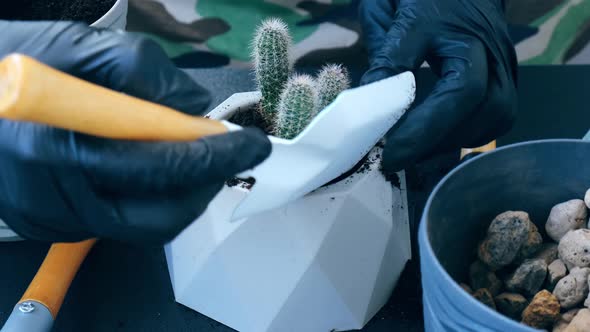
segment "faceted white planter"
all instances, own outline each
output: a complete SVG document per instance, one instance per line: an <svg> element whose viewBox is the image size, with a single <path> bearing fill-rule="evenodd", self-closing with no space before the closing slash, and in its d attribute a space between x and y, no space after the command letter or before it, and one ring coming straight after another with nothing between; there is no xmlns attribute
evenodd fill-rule
<svg viewBox="0 0 590 332"><path fill-rule="evenodd" d="M380 147L372 150L366 163L356 172L336 183L320 188L304 197L276 210L270 211L236 222L229 221L233 209L248 192L240 186L224 187L202 216L165 247L166 256L176 301L241 332L287 331L324 332L361 329L387 301L411 253L404 172L398 173L401 189L387 182L379 170ZM209 114L211 118L226 119L238 110L248 109L259 101L261 95L257 92L235 94Z"/></svg>

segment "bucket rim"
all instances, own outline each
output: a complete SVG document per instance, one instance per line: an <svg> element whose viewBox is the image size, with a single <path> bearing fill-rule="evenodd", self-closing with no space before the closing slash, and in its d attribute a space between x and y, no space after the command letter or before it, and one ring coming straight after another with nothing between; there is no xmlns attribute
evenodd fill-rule
<svg viewBox="0 0 590 332"><path fill-rule="evenodd" d="M460 172L471 163L478 162L494 154L524 146L547 144L548 143L571 143L590 144L590 141L580 139L562 138L555 138L551 139L541 139L515 143L500 147L486 153L477 156L456 167L443 177L430 193L424 208L420 221L418 236L419 246L419 255L423 252L431 257L431 263L438 274L445 280L447 284L451 284L453 289L465 300L470 301L471 304L486 312L490 315L506 324L511 328L525 330L532 332L541 331L527 326L507 317L493 310L466 293L452 277L448 274L446 270L441 264L433 250L428 235L428 220L427 215L431 208L434 199L445 184L453 177ZM421 254L420 260L424 259Z"/></svg>

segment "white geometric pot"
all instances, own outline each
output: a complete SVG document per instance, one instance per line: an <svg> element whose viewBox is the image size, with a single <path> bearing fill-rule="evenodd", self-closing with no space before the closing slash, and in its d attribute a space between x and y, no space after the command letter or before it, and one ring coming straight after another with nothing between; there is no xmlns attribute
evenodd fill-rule
<svg viewBox="0 0 590 332"><path fill-rule="evenodd" d="M248 191L239 186L224 187L201 217L164 248L176 301L236 330L243 332L287 331L306 332L323 332L361 329L387 301L411 253L404 172L399 172L400 188L394 186L386 180L379 170L380 148L376 147L371 152L367 161L358 171L335 183L323 187L285 206L236 222L229 222L231 212ZM208 115L214 119L227 119L236 111L250 108L260 100L259 92L235 94Z"/></svg>

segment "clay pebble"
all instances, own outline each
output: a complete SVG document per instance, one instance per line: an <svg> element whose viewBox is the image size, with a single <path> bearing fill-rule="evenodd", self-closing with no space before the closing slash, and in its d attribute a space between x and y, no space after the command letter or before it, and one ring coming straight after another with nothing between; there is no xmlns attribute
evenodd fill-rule
<svg viewBox="0 0 590 332"><path fill-rule="evenodd" d="M519 253L524 243L528 240L530 232L531 224L528 213L520 211L507 211L495 217L489 227L485 238L480 244L478 248L478 258L493 270L496 270L512 263Z"/></svg>
<svg viewBox="0 0 590 332"><path fill-rule="evenodd" d="M464 289L467 293L472 294L473 294L473 291L470 286L464 283L460 283L460 287Z"/></svg>
<svg viewBox="0 0 590 332"><path fill-rule="evenodd" d="M590 189L588 189L585 194L584 201L587 207L590 208Z"/></svg>
<svg viewBox="0 0 590 332"><path fill-rule="evenodd" d="M514 262L521 263L526 259L529 258L539 251L543 243L543 239L541 235L538 231L538 229L534 223L530 222L528 238L526 240L522 245L520 250Z"/></svg>
<svg viewBox="0 0 590 332"><path fill-rule="evenodd" d="M584 201L580 199L574 199L555 205L551 210L545 226L546 232L554 241L559 242L561 239L567 232L585 227L586 225L587 211L587 207Z"/></svg>
<svg viewBox="0 0 590 332"><path fill-rule="evenodd" d="M589 293L585 301L584 302L584 306L588 308L590 308L590 274L588 277L587 284L588 282Z"/></svg>
<svg viewBox="0 0 590 332"><path fill-rule="evenodd" d="M552 332L563 332L568 326L580 309L578 308L574 308L576 309L571 309L561 314L560 319L554 324Z"/></svg>
<svg viewBox="0 0 590 332"><path fill-rule="evenodd" d="M562 308L567 309L572 308L582 302L588 295L588 277L590 274L590 268L583 268L575 267L569 272L571 273L560 280L555 287L553 293L559 301Z"/></svg>
<svg viewBox="0 0 590 332"><path fill-rule="evenodd" d="M567 269L564 263L559 259L554 260L548 267L548 271L546 283L546 288L551 291L553 291L556 285L561 279L567 275Z"/></svg>
<svg viewBox="0 0 590 332"><path fill-rule="evenodd" d="M528 305L528 301L523 295L515 293L502 293L494 298L497 310L501 313L511 318L516 320L520 320L522 313L527 306Z"/></svg>
<svg viewBox="0 0 590 332"><path fill-rule="evenodd" d="M560 240L558 248L559 258L565 263L569 271L573 266L586 267L590 266L590 230L586 229L578 229L573 231L570 231Z"/></svg>
<svg viewBox="0 0 590 332"><path fill-rule="evenodd" d="M563 332L586 332L590 331L590 309L580 309L571 322Z"/></svg>
<svg viewBox="0 0 590 332"><path fill-rule="evenodd" d="M545 289L536 294L529 305L524 309L522 316L522 323L523 323L534 328L545 329L552 327L556 321L560 318L560 306L556 297Z"/></svg>
<svg viewBox="0 0 590 332"><path fill-rule="evenodd" d="M496 306L492 295L490 291L484 288L483 288L476 290L473 294L473 296L479 301L491 308L495 310L496 310Z"/></svg>
<svg viewBox="0 0 590 332"><path fill-rule="evenodd" d="M569 323L570 322L571 322L576 315L581 309L582 308L573 308L575 309L571 309L561 314L561 320L563 320Z"/></svg>
<svg viewBox="0 0 590 332"><path fill-rule="evenodd" d="M469 272L470 281L470 285L472 289L476 290L482 288L488 289L492 295L498 295L503 285L501 280L494 274L496 273L490 271L485 264L479 261L475 261L475 262L471 264Z"/></svg>
<svg viewBox="0 0 590 332"><path fill-rule="evenodd" d="M561 320L558 320L553 327L552 332L562 332L568 327L569 323Z"/></svg>
<svg viewBox="0 0 590 332"><path fill-rule="evenodd" d="M506 289L512 292L523 293L528 296L533 296L540 290L545 280L547 273L547 265L543 259L528 259L514 271L505 281Z"/></svg>
<svg viewBox="0 0 590 332"><path fill-rule="evenodd" d="M558 245L555 243L543 243L539 251L534 255L533 259L543 259L548 265L552 263L554 260L558 259Z"/></svg>

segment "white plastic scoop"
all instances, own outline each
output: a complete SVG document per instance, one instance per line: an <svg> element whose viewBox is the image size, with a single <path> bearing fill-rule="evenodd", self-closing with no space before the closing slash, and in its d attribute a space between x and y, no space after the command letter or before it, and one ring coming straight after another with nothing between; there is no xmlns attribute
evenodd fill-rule
<svg viewBox="0 0 590 332"><path fill-rule="evenodd" d="M232 220L240 219L278 207L303 196L325 184L349 170L365 156L400 118L411 105L415 97L415 77L410 71L405 73L367 85L343 91L334 102L327 107L294 139L288 140L270 136L273 150L270 156L253 170L239 175L240 178L254 177L255 183L250 189L243 201L234 210ZM209 116L215 119L226 106L222 105L210 112Z"/></svg>

